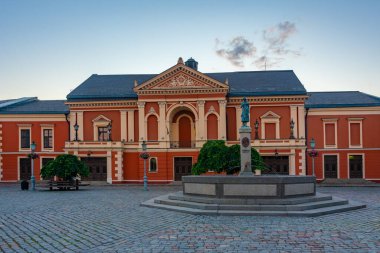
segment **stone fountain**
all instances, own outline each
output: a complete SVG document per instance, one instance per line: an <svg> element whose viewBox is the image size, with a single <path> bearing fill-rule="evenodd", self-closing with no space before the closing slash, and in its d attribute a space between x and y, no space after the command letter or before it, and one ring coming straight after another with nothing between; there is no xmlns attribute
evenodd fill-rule
<svg viewBox="0 0 380 253"><path fill-rule="evenodd" d="M212 176L186 176L182 177L182 181L183 191L178 192L158 197L142 203L141 206L152 207L194 214L213 215L235 215L296 216L316 216L358 209L367 207L365 205L346 200L328 195L322 194L316 192L316 178L313 176L292 176L276 175L254 176L251 167L251 129L247 124L249 121L249 105L245 97L241 103L242 111L241 119L242 121L242 126L239 130L240 137L241 157L241 167L239 176L218 175Z"/></svg>

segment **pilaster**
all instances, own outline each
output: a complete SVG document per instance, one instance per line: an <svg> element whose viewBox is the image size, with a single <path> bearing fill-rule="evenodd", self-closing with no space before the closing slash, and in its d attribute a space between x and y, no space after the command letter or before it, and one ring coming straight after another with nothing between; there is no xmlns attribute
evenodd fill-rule
<svg viewBox="0 0 380 253"><path fill-rule="evenodd" d="M116 170L115 177L116 177L118 181L123 181L123 152L121 151L117 151L117 153L115 155L115 162Z"/></svg>
<svg viewBox="0 0 380 253"><path fill-rule="evenodd" d="M302 106L298 106L298 116L299 122L298 120L299 132L298 130L299 134L298 137L301 138L305 138L305 109L303 104Z"/></svg>
<svg viewBox="0 0 380 253"><path fill-rule="evenodd" d="M145 122L145 102L137 102L138 107L139 123L139 141L146 140Z"/></svg>
<svg viewBox="0 0 380 253"><path fill-rule="evenodd" d="M289 119L294 121L294 132L293 130L294 134L293 132L295 138L297 139L298 137L298 123L297 110L297 106L290 106L290 118L292 119ZM289 134L290 136L290 133Z"/></svg>
<svg viewBox="0 0 380 253"><path fill-rule="evenodd" d="M74 140L75 138L75 131L74 126L77 121L78 127L79 125L78 132L78 139L79 141L83 141L84 131L84 124L83 115L83 111L72 111L70 114L70 134L71 140Z"/></svg>
<svg viewBox="0 0 380 253"><path fill-rule="evenodd" d="M127 137L127 111L125 110L120 110L121 129L121 140L127 141L128 140Z"/></svg>
<svg viewBox="0 0 380 253"><path fill-rule="evenodd" d="M296 175L295 166L295 149L291 149L291 154L289 156L289 175Z"/></svg>
<svg viewBox="0 0 380 253"><path fill-rule="evenodd" d="M236 109L236 117L237 129L240 129L242 127L241 116L242 112L242 108L239 106L237 106ZM240 135L238 130L237 133L237 140L240 140Z"/></svg>
<svg viewBox="0 0 380 253"><path fill-rule="evenodd" d="M196 145L197 147L201 147L203 145L203 141L205 140L204 132L205 134L205 101L203 100L198 100L197 103L199 116L198 119L198 123L196 135Z"/></svg>
<svg viewBox="0 0 380 253"><path fill-rule="evenodd" d="M158 101L159 107L159 124L158 128L159 140L161 144L162 147L166 147L168 138L166 128L166 123L165 119L166 115L166 102L162 101L160 101L159 103Z"/></svg>
<svg viewBox="0 0 380 253"><path fill-rule="evenodd" d="M222 140L226 140L226 100L220 100L219 102L218 100L219 106L219 115L220 113L219 122L219 132L218 130L219 135L218 138Z"/></svg>
<svg viewBox="0 0 380 253"><path fill-rule="evenodd" d="M134 139L134 110L127 110L128 118L128 142L132 142L136 141Z"/></svg>

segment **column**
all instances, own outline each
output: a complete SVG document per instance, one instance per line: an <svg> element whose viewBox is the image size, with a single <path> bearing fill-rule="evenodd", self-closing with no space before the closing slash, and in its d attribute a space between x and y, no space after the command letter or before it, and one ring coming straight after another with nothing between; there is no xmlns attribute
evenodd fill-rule
<svg viewBox="0 0 380 253"><path fill-rule="evenodd" d="M302 106L298 106L298 125L299 133L298 137L301 138L305 138L305 110L303 104Z"/></svg>
<svg viewBox="0 0 380 253"><path fill-rule="evenodd" d="M132 142L136 141L134 139L134 110L127 110L128 118L128 142Z"/></svg>
<svg viewBox="0 0 380 253"><path fill-rule="evenodd" d="M125 110L120 110L121 129L121 141L125 141L129 140L127 138L127 125L126 127L127 121L127 111Z"/></svg>
<svg viewBox="0 0 380 253"><path fill-rule="evenodd" d="M116 160L115 163L117 170L116 176L118 181L123 181L123 152L121 151L117 151L117 153L115 155Z"/></svg>
<svg viewBox="0 0 380 253"><path fill-rule="evenodd" d="M219 122L219 132L218 130L219 135L218 138L222 140L226 140L227 139L226 134L226 100L220 100L219 103L219 111L220 115Z"/></svg>
<svg viewBox="0 0 380 253"><path fill-rule="evenodd" d="M166 142L168 138L167 137L166 120L165 121L166 111L166 102L162 101L161 101L159 103L158 101L159 107L159 123L158 128L159 140L162 145L160 146L165 146L165 148L167 144Z"/></svg>
<svg viewBox="0 0 380 253"><path fill-rule="evenodd" d="M290 118L292 119L289 119L294 121L294 126L293 133L294 131L294 136L297 140L298 136L297 125L298 125L297 114L297 106L290 106ZM290 137L290 133L289 131L289 135Z"/></svg>
<svg viewBox="0 0 380 253"><path fill-rule="evenodd" d="M146 140L145 122L145 102L137 102L138 107L139 125L139 141Z"/></svg>
<svg viewBox="0 0 380 253"><path fill-rule="evenodd" d="M83 141L84 139L84 126L83 115L83 111L73 111L71 112L70 113L70 136L71 140L69 141L73 141L75 138L75 131L74 126L77 121L78 127L79 125L78 132L78 139L79 141Z"/></svg>
<svg viewBox="0 0 380 253"><path fill-rule="evenodd" d="M201 147L203 144L203 142L206 138L206 136L204 136L205 130L205 109L204 104L205 106L205 101L203 100L199 100L197 101L199 117L198 118L198 124L196 134L196 140L198 145L198 142Z"/></svg>
<svg viewBox="0 0 380 253"><path fill-rule="evenodd" d="M295 149L291 149L291 154L289 156L289 175L296 175L295 166Z"/></svg>

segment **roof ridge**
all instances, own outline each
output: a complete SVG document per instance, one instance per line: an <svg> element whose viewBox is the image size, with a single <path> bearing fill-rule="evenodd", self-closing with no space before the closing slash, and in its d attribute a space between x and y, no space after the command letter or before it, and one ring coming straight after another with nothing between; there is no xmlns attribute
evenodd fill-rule
<svg viewBox="0 0 380 253"><path fill-rule="evenodd" d="M21 104L34 101L38 100L38 97L24 97L16 99L0 104L0 109L6 108L6 107L10 106L14 106L18 104Z"/></svg>

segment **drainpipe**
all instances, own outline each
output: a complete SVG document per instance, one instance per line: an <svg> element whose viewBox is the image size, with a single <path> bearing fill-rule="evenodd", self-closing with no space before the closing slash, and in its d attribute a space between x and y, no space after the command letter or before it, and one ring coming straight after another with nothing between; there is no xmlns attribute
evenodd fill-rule
<svg viewBox="0 0 380 253"><path fill-rule="evenodd" d="M305 161L306 169L306 175L307 173L309 168L308 167L308 158L307 160L308 152L308 123L307 119L309 110L309 108L306 108L305 121L305 137L306 151L306 155L305 153L306 157Z"/></svg>
<svg viewBox="0 0 380 253"><path fill-rule="evenodd" d="M69 113L65 113L66 123L67 121L68 127L68 141L72 140L71 139L70 132L70 123L68 119Z"/></svg>

